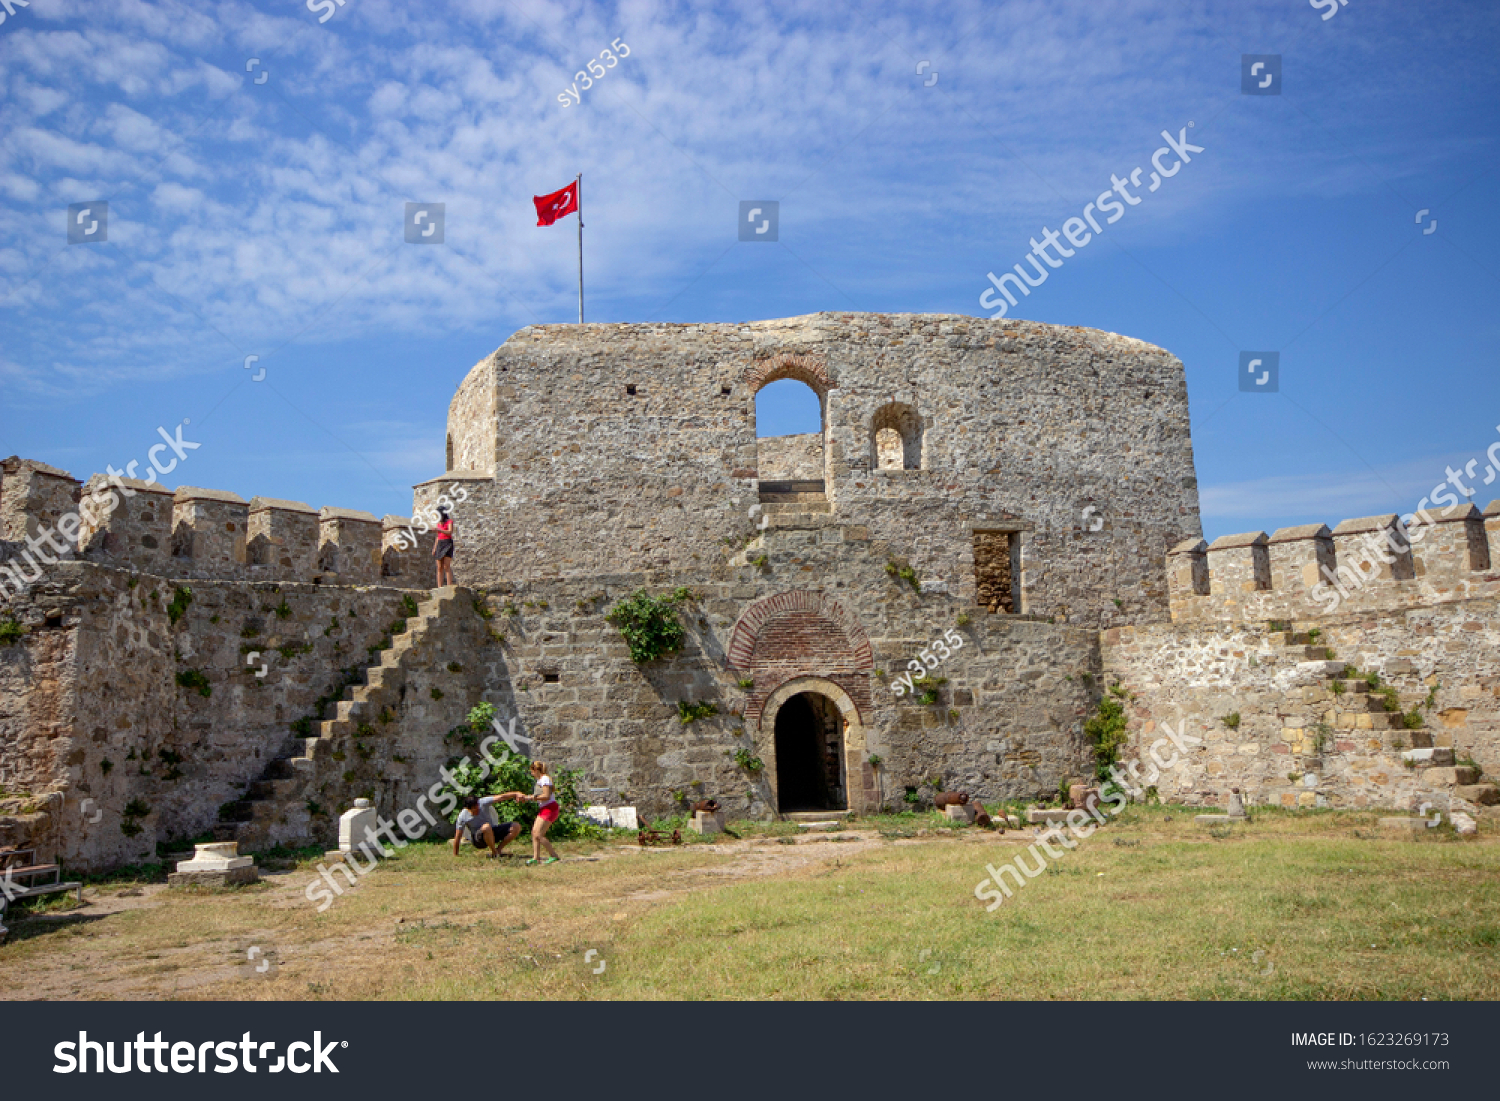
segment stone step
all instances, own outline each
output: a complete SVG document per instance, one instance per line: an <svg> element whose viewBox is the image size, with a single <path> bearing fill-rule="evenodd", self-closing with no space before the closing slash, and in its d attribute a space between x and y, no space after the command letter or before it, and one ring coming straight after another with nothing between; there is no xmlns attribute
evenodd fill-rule
<svg viewBox="0 0 1500 1101"><path fill-rule="evenodd" d="M767 517L766 530L811 530L842 526L831 514L796 512L782 515L771 515Z"/></svg>
<svg viewBox="0 0 1500 1101"><path fill-rule="evenodd" d="M841 826L848 817L850 811L836 811L788 812L782 816L787 820L793 822L804 828L827 828Z"/></svg>
<svg viewBox="0 0 1500 1101"><path fill-rule="evenodd" d="M1457 786L1454 790L1455 795L1471 803L1486 806L1500 805L1500 788L1493 784L1473 784Z"/></svg>
<svg viewBox="0 0 1500 1101"><path fill-rule="evenodd" d="M1477 784L1480 773L1479 769L1468 766L1451 766L1445 767L1431 767L1424 770L1421 778L1424 785L1430 787L1452 787Z"/></svg>
<svg viewBox="0 0 1500 1101"><path fill-rule="evenodd" d="M292 757L288 756L273 759L268 766L265 775L267 779L273 781L293 778L296 774L292 762ZM298 749L302 749L303 739L297 739Z"/></svg>
<svg viewBox="0 0 1500 1101"><path fill-rule="evenodd" d="M1404 721L1400 713L1388 712L1360 712L1336 711L1333 725L1336 731L1387 730L1404 729Z"/></svg>
<svg viewBox="0 0 1500 1101"><path fill-rule="evenodd" d="M764 514L771 517L799 513L830 513L832 507L830 503L824 500L781 503L768 503L763 505Z"/></svg>
<svg viewBox="0 0 1500 1101"><path fill-rule="evenodd" d="M762 500L769 494L812 493L821 495L825 493L825 485L822 479L790 479L788 480L760 480L757 487Z"/></svg>
<svg viewBox="0 0 1500 1101"><path fill-rule="evenodd" d="M759 497L759 501L763 504L800 502L804 501L811 502L824 501L828 499L825 493L819 491L806 493L762 493Z"/></svg>
<svg viewBox="0 0 1500 1101"><path fill-rule="evenodd" d="M1296 671L1303 676L1316 677L1332 677L1342 671L1343 663L1338 661L1318 660L1301 660L1296 663Z"/></svg>
<svg viewBox="0 0 1500 1101"><path fill-rule="evenodd" d="M1404 751L1401 755L1403 759L1421 766L1434 767L1450 767L1455 765L1454 751L1449 747L1419 747Z"/></svg>

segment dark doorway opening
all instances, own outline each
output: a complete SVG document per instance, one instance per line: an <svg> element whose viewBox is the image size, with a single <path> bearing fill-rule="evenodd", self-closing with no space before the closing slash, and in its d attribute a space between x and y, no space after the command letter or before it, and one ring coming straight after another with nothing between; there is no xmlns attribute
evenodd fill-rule
<svg viewBox="0 0 1500 1101"><path fill-rule="evenodd" d="M847 806L843 777L843 719L834 701L815 693L800 693L786 701L776 715L775 740L778 803L780 812L844 810Z"/></svg>

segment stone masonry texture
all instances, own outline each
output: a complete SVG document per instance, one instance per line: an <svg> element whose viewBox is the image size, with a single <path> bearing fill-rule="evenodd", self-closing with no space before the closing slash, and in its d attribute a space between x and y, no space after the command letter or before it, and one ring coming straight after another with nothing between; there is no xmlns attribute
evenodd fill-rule
<svg viewBox="0 0 1500 1101"><path fill-rule="evenodd" d="M414 810L443 768L478 750L465 716L485 700L556 769L577 769L586 801L635 805L650 819L682 810L682 796L719 798L731 816L781 814L775 718L803 692L817 721L819 783L857 813L898 806L932 780L982 801L1040 798L1094 772L1083 726L1111 682L1131 693L1126 761L1147 766L1167 723L1203 739L1153 783L1164 796L1209 805L1238 785L1252 805L1492 808L1500 759L1499 505L1422 520L1382 517L1225 537L1209 548L1201 538L1182 364L1141 341L1085 329L954 316L826 314L739 325L573 325L524 328L468 373L448 410L445 470L414 487L413 519L194 488L89 479L15 457L0 467L0 844L32 841L78 870L105 870L212 831L253 849L336 839L338 814L365 796L386 816ZM635 591L678 596L683 648L637 665L607 612ZM755 393L784 377L811 385L824 410L822 432L757 439ZM430 508L451 506L457 531L457 588L432 590ZM1411 547L1384 563L1363 540L1409 535ZM893 689L915 669L929 672L932 695ZM1327 569L1345 589L1336 607L1315 587ZM765 762L758 773L736 763L737 749Z"/></svg>

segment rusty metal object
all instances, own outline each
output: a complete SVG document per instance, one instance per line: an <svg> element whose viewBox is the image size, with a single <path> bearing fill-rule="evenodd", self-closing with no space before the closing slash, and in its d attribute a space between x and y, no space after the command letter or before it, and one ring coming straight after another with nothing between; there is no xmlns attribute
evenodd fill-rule
<svg viewBox="0 0 1500 1101"><path fill-rule="evenodd" d="M951 805L968 805L970 798L967 793L959 792L939 792L935 798L935 805L939 810Z"/></svg>
<svg viewBox="0 0 1500 1101"><path fill-rule="evenodd" d="M1078 809L1091 811L1098 806L1100 800L1099 789L1085 784L1074 784L1069 787L1069 799L1072 809Z"/></svg>
<svg viewBox="0 0 1500 1101"><path fill-rule="evenodd" d="M976 800L973 804L976 810L975 825L985 829L993 828L993 823L991 818L981 803Z"/></svg>
<svg viewBox="0 0 1500 1101"><path fill-rule="evenodd" d="M643 829L638 834L638 843L642 847L665 844L681 845L683 843L680 830L673 830L669 838L665 838L661 830Z"/></svg>
<svg viewBox="0 0 1500 1101"><path fill-rule="evenodd" d="M692 812L699 812L711 814L717 813L720 808L720 804L715 799L705 799L693 804L691 808Z"/></svg>

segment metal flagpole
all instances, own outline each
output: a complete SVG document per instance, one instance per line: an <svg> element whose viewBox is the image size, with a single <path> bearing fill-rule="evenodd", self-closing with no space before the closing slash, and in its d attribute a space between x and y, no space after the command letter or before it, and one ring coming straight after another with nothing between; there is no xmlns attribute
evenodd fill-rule
<svg viewBox="0 0 1500 1101"><path fill-rule="evenodd" d="M577 184L577 196L578 208L577 212L578 224L579 268L579 324L584 322L583 256L582 237L583 226L581 208L581 173L576 176Z"/></svg>

